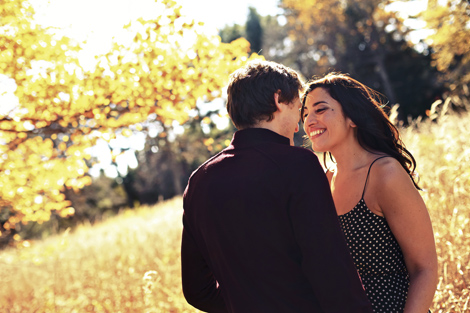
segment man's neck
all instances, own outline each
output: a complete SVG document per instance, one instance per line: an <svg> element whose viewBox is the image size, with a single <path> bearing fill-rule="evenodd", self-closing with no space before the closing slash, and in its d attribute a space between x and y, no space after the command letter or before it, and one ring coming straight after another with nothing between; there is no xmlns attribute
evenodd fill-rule
<svg viewBox="0 0 470 313"><path fill-rule="evenodd" d="M291 146L295 145L294 144L293 138L291 138L287 137L282 131L283 129L284 128L280 127L279 123L274 122L274 120L270 121L262 121L253 126L253 128L262 128L270 130L276 133L289 139L290 141Z"/></svg>

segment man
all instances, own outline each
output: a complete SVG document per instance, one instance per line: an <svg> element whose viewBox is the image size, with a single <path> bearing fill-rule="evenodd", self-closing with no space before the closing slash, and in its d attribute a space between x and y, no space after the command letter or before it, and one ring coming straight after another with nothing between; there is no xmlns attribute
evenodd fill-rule
<svg viewBox="0 0 470 313"><path fill-rule="evenodd" d="M301 83L296 72L279 64L263 61L254 61L233 73L229 82L227 108L232 121L237 128L230 146L203 164L191 176L184 195L183 235L181 252L183 292L188 302L200 310L210 312L252 313L277 312L305 313L328 312L372 312L341 231L327 180L316 156L309 150L293 146L293 135L298 130Z"/></svg>

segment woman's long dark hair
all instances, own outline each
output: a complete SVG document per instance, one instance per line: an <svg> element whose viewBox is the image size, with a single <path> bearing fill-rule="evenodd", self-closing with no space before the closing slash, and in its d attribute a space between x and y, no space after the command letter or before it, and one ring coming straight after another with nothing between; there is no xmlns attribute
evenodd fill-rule
<svg viewBox="0 0 470 313"><path fill-rule="evenodd" d="M372 153L382 152L395 158L409 174L415 187L419 190L421 189L415 180L415 174L416 162L410 151L406 149L402 141L398 130L389 119L387 115L383 109L386 105L383 101L380 93L368 87L356 80L344 74L336 73L330 73L322 78L314 80L308 83L302 98L301 118L303 123L303 113L307 96L313 90L320 87L326 90L332 98L339 102L346 117L350 118L356 126L356 132L358 141L361 147ZM324 163L326 168L326 164L327 154L332 159L331 152L324 152Z"/></svg>

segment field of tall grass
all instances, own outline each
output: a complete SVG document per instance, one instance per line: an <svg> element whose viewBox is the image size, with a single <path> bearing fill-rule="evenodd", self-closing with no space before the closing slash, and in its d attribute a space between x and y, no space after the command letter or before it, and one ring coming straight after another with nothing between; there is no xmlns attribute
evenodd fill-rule
<svg viewBox="0 0 470 313"><path fill-rule="evenodd" d="M147 313L168 312L198 312L185 302L181 290L179 250L181 230L182 201L179 197L152 207L143 207L131 210L93 226L85 225L66 233L40 241L24 242L17 249L8 249L0 252L1 283L0 288L0 312L18 313L35 312L143 312ZM422 194L427 204L433 223L440 264L439 283L432 308L432 312L470 312L470 302L470 130L469 115L442 116L438 122L418 122L402 130L405 144L417 158L420 183L424 190Z"/></svg>

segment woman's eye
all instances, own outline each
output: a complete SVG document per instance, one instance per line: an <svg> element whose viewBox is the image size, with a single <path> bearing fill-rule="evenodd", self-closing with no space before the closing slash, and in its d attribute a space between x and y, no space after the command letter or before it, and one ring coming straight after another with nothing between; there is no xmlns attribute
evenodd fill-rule
<svg viewBox="0 0 470 313"><path fill-rule="evenodd" d="M317 114L325 111L327 108L320 108L316 110L315 111L316 115Z"/></svg>

